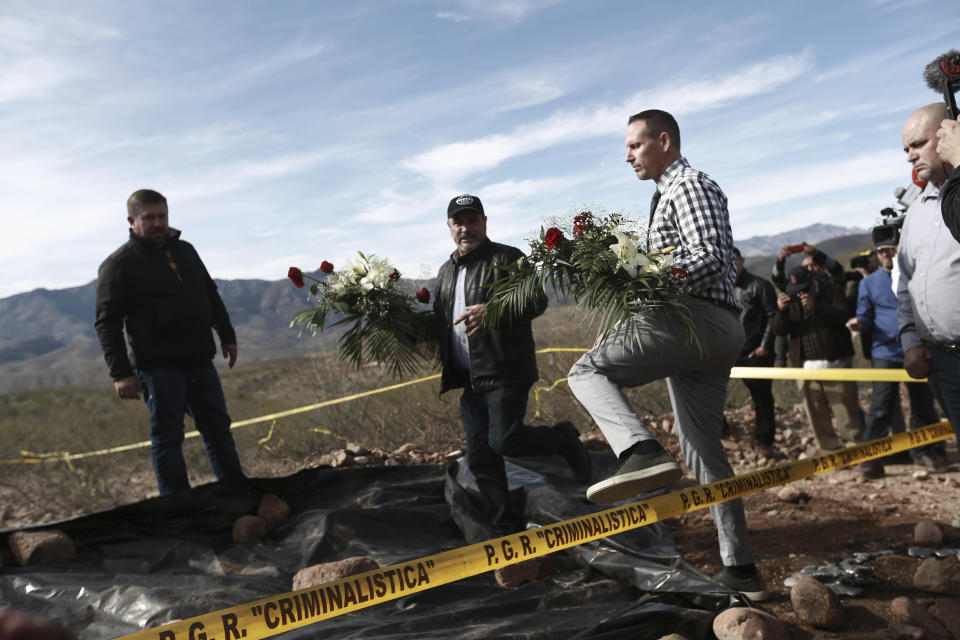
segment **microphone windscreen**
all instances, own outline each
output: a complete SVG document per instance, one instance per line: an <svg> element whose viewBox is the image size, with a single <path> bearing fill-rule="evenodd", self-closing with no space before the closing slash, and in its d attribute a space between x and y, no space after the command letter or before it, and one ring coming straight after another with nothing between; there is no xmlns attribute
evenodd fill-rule
<svg viewBox="0 0 960 640"><path fill-rule="evenodd" d="M929 88L935 91L941 91L941 82L947 77L943 69L943 63L947 61L960 59L960 51L956 50L950 50L929 63L925 68L923 74L924 80Z"/></svg>

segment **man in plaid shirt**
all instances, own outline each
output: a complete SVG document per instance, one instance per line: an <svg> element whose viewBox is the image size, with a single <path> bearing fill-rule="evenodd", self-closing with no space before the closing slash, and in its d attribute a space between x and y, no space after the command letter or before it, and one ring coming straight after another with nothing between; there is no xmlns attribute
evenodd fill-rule
<svg viewBox="0 0 960 640"><path fill-rule="evenodd" d="M675 428L685 462L702 485L734 476L721 440L723 411L730 370L739 355L744 338L734 288L737 273L726 196L709 176L692 168L681 154L679 126L669 112L648 109L629 118L626 137L627 159L640 180L653 180L658 186L650 208L649 250L675 246L673 267L685 271L690 309L703 350L685 340L683 332L655 313L643 318L639 332L620 330L600 341L571 368L568 385L597 423L620 461L612 476L588 488L586 497L596 503L616 502L669 485L681 477L681 467L659 443L625 397L623 388L636 387L665 377L675 415ZM718 529L721 560L725 566L714 579L755 601L767 598L754 564L742 502L737 499L709 507Z"/></svg>

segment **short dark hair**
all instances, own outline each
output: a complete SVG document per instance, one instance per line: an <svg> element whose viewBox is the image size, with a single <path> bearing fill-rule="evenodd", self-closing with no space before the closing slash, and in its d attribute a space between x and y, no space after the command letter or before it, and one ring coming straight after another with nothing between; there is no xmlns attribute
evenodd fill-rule
<svg viewBox="0 0 960 640"><path fill-rule="evenodd" d="M737 258L741 258L742 260L742 256L740 251L735 245L732 249L733 252Z"/></svg>
<svg viewBox="0 0 960 640"><path fill-rule="evenodd" d="M127 208L128 216L135 219L143 206L149 204L160 204L167 205L167 200L163 195L156 191L149 189L140 189L131 194L127 201Z"/></svg>
<svg viewBox="0 0 960 640"><path fill-rule="evenodd" d="M679 151L681 144L679 127L674 117L669 113L665 111L657 109L649 109L632 115L628 120L628 126L634 122L641 121L645 122L648 135L652 137L658 137L661 133L666 132L677 151Z"/></svg>

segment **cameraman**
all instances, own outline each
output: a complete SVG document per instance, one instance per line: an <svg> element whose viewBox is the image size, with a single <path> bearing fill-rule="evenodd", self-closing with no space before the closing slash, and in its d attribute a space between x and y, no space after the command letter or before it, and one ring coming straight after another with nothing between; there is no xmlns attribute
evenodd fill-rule
<svg viewBox="0 0 960 640"><path fill-rule="evenodd" d="M801 266L792 269L785 281L785 292L778 295L773 327L776 334L789 336L789 356L792 365L809 369L822 368L847 368L852 366L853 347L849 333L845 327L849 314L842 282L834 282L818 269ZM855 383L834 381L801 380L797 383L804 397L804 406L819 448L824 451L838 449L848 443L858 442L862 434L860 416L861 412ZM831 410L836 420L836 431L831 420Z"/></svg>
<svg viewBox="0 0 960 640"><path fill-rule="evenodd" d="M903 217L894 222L880 225L871 230L881 268L863 279L860 283L856 316L846 323L849 329L872 337L872 367L878 369L899 369L903 367L903 352L897 341L897 299L892 287L892 273ZM871 403L864 431L864 441L872 440L903 429L899 403L899 382L873 382ZM911 412L910 428L914 429L939 421L929 386L923 383L907 383ZM916 466L939 471L947 466L945 449L941 442L926 447L910 449L910 456ZM867 479L881 478L885 475L883 458L861 463L860 472ZM901 424L898 429L896 423L899 416Z"/></svg>
<svg viewBox="0 0 960 640"><path fill-rule="evenodd" d="M960 243L960 115L957 121L945 119L940 123L940 128L936 133L939 140L937 150L939 157L943 163L954 168L941 192L942 199L941 206L943 220L955 239Z"/></svg>
<svg viewBox="0 0 960 640"><path fill-rule="evenodd" d="M806 242L796 244L782 246L772 270L771 282L780 290L784 290L786 281L785 262L790 255L797 253L804 253L802 263L806 267L817 271L818 275L822 272L842 282L844 277L843 265Z"/></svg>
<svg viewBox="0 0 960 640"><path fill-rule="evenodd" d="M929 181L924 190L908 209L902 231L897 259L900 272L897 290L898 306L899 341L904 351L904 367L913 378L928 378L960 442L960 295L960 245L942 224L940 190L952 170L937 154L937 130L946 113L945 103L935 103L919 109L907 120L902 133L903 147L920 180Z"/></svg>

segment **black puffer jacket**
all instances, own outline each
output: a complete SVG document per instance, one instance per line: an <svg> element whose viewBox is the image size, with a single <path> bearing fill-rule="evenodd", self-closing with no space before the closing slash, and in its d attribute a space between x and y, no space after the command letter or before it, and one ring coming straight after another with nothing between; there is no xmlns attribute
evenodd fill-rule
<svg viewBox="0 0 960 640"><path fill-rule="evenodd" d="M96 300L96 328L112 378L116 381L134 375L122 331L125 327L133 354L133 366L140 368L201 366L217 355L211 327L215 328L222 344L236 344L236 335L215 284L192 245L179 239L180 231L171 228L169 239L165 248L156 248L150 242L130 232L130 239L103 262L99 270Z"/></svg>
<svg viewBox="0 0 960 640"><path fill-rule="evenodd" d="M539 378L536 362L531 322L546 309L547 301L544 295L519 317L504 319L498 328L486 327L468 338L470 366L470 386L476 391L487 391L506 386L529 386ZM523 255L519 249L488 240L465 256L457 256L456 252L439 269L434 297L434 310L442 319L443 328L439 345L439 351L442 368L441 393L467 385L466 375L456 366L451 349L453 310L458 266L465 268L465 302L467 306L486 303L492 296L492 289L486 286L504 277L504 271L492 267L512 263Z"/></svg>

